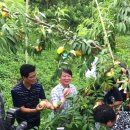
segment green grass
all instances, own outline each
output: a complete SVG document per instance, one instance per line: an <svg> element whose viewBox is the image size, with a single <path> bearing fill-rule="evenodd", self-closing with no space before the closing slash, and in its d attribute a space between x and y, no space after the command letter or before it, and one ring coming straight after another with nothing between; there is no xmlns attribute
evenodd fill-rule
<svg viewBox="0 0 130 130"><path fill-rule="evenodd" d="M130 36L129 35L127 36L118 36L116 39L116 50L115 54L116 58L120 60L125 63L130 67Z"/></svg>

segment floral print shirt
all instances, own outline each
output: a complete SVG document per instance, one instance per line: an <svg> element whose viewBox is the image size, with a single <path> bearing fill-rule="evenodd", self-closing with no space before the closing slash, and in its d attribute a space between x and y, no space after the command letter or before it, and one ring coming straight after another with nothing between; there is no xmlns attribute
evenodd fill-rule
<svg viewBox="0 0 130 130"><path fill-rule="evenodd" d="M117 113L119 116L119 117L114 125L111 130L130 130L130 112L126 111L120 111Z"/></svg>

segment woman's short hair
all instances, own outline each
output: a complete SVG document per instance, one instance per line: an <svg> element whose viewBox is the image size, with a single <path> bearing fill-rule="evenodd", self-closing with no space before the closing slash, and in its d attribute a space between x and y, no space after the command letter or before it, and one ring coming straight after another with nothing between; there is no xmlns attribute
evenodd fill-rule
<svg viewBox="0 0 130 130"><path fill-rule="evenodd" d="M72 76L72 71L70 69L66 68L62 68L59 73L59 77L61 77L62 73L63 72L64 72Z"/></svg>

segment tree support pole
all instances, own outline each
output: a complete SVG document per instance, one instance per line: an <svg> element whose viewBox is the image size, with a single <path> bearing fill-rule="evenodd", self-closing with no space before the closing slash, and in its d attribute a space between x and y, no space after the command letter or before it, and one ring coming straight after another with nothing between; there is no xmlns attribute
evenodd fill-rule
<svg viewBox="0 0 130 130"><path fill-rule="evenodd" d="M101 14L101 13L98 2L99 1L95 0L99 14L100 19L102 26L104 34L104 39L106 44L107 44L110 54L112 58L113 64L114 62L114 58L112 50L109 42L107 32L105 28L104 21L103 23L103 18Z"/></svg>
<svg viewBox="0 0 130 130"><path fill-rule="evenodd" d="M26 65L28 62L28 37L26 32L25 39L25 55ZM28 9L29 7L28 0L26 0L26 14L28 14ZM28 20L26 17L26 25L27 27Z"/></svg>

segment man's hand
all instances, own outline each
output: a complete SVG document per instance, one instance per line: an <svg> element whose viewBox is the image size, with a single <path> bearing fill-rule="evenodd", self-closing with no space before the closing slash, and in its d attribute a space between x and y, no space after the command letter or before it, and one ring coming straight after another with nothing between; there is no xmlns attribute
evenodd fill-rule
<svg viewBox="0 0 130 130"><path fill-rule="evenodd" d="M42 109L44 108L38 105L40 104L38 104L35 109L36 109L37 112L40 111L44 110L46 108Z"/></svg>
<svg viewBox="0 0 130 130"><path fill-rule="evenodd" d="M36 109L40 111L40 110L44 110L47 106L46 104L46 100L43 101L42 101L37 105Z"/></svg>

